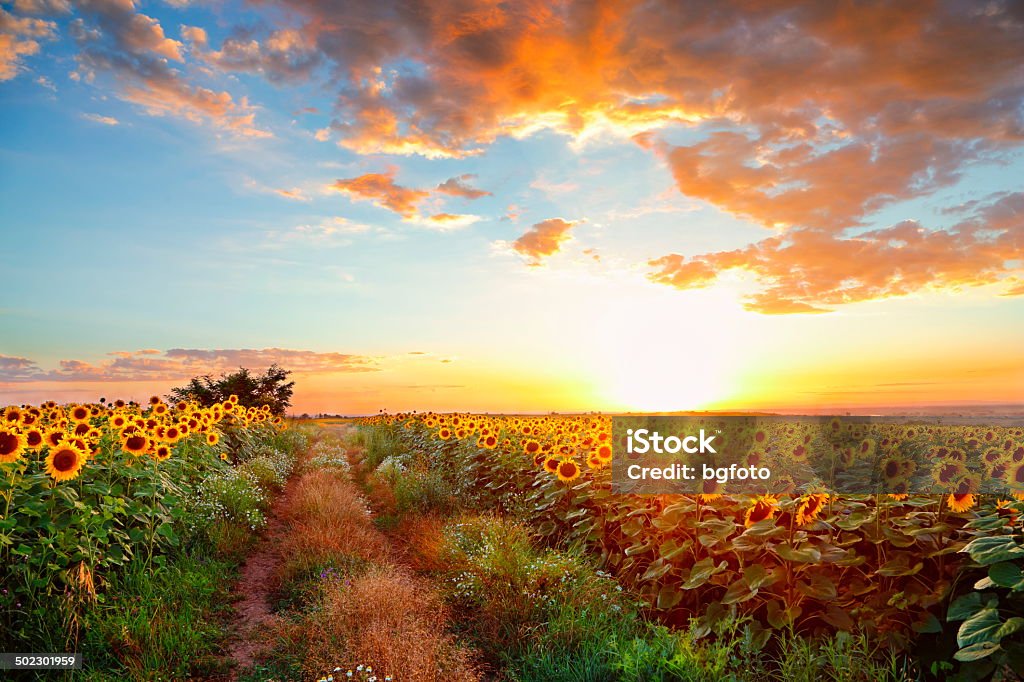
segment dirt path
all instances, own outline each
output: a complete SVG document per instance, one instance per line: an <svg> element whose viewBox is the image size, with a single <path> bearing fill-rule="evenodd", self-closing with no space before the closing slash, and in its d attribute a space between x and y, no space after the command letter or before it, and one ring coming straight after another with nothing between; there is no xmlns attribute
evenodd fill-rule
<svg viewBox="0 0 1024 682"><path fill-rule="evenodd" d="M292 476L281 493L274 502L268 516L268 523L258 543L243 565L234 591L242 597L234 605L235 613L233 627L234 635L227 652L227 657L234 663L229 680L235 680L240 672L252 667L259 649L267 643L260 636L261 628L274 617L270 599L273 591L272 577L281 560L278 540L287 530L283 520L289 507L297 476Z"/></svg>

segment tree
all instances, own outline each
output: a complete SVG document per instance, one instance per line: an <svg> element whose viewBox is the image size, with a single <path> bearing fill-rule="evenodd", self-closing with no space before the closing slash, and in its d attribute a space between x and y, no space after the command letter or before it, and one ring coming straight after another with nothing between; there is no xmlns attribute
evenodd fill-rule
<svg viewBox="0 0 1024 682"><path fill-rule="evenodd" d="M209 375L196 376L185 386L172 389L167 398L172 402L192 400L206 407L226 400L232 395L237 395L239 404L245 407L258 407L269 404L272 413L282 416L290 405L295 382L285 382L291 372L280 367L275 362L262 375L254 374L244 367L230 374L224 373L218 380Z"/></svg>

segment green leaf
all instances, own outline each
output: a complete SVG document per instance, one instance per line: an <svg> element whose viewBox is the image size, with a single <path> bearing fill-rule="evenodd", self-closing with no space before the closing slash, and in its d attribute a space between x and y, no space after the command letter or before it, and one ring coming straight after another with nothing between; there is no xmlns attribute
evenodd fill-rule
<svg viewBox="0 0 1024 682"><path fill-rule="evenodd" d="M660 590L657 596L656 603L657 610L669 610L675 607L682 599L682 593L675 585L665 585Z"/></svg>
<svg viewBox="0 0 1024 682"><path fill-rule="evenodd" d="M760 563L750 565L743 570L743 575L747 585L753 590L757 590L761 587L774 581L776 575L767 571Z"/></svg>
<svg viewBox="0 0 1024 682"><path fill-rule="evenodd" d="M977 592L970 592L955 599L950 605L947 613L946 620L950 622L954 622L964 620L970 617L982 608L982 595Z"/></svg>
<svg viewBox="0 0 1024 682"><path fill-rule="evenodd" d="M962 648L975 643L986 641L999 642L999 637L995 636L1002 625L997 608L990 603L962 623L958 631L957 638L958 646Z"/></svg>
<svg viewBox="0 0 1024 682"><path fill-rule="evenodd" d="M904 554L885 563L875 572L879 575L889 577L896 577L911 576L916 574L922 570L924 566L924 562L917 562L912 567Z"/></svg>
<svg viewBox="0 0 1024 682"><path fill-rule="evenodd" d="M725 569L728 564L724 559L717 566L711 558L705 558L692 565L688 579L683 583L682 588L686 590L693 589L707 582L708 579L717 573Z"/></svg>
<svg viewBox="0 0 1024 682"><path fill-rule="evenodd" d="M811 577L810 582L798 581L797 588L800 592L809 597L817 599L821 601L829 601L835 599L837 595L837 590L835 585L827 576L820 574L816 574Z"/></svg>
<svg viewBox="0 0 1024 682"><path fill-rule="evenodd" d="M659 579L672 570L672 564L659 559L651 563L647 570L640 579L641 582Z"/></svg>
<svg viewBox="0 0 1024 682"><path fill-rule="evenodd" d="M780 545L773 548L776 554L780 557L789 561L807 563L817 563L821 557L820 551L813 547L807 546L798 549L785 545Z"/></svg>
<svg viewBox="0 0 1024 682"><path fill-rule="evenodd" d="M687 539L680 543L674 538L666 541L659 546L658 552L661 558L667 561L670 561L686 552L692 545L692 540Z"/></svg>
<svg viewBox="0 0 1024 682"><path fill-rule="evenodd" d="M1008 588L1012 590L1024 590L1024 572L1022 572L1021 567L1011 562L1000 562L989 566L989 577L991 581L1000 586Z"/></svg>
<svg viewBox="0 0 1024 682"><path fill-rule="evenodd" d="M983 641L963 648L956 652L954 659L965 662L974 661L987 657L1001 649L998 643L987 641Z"/></svg>
<svg viewBox="0 0 1024 682"><path fill-rule="evenodd" d="M942 632L942 625L936 616L929 612L925 612L919 620L913 624L912 628L915 632L925 634L936 634Z"/></svg>
<svg viewBox="0 0 1024 682"><path fill-rule="evenodd" d="M757 589L751 589L750 585L745 580L741 579L733 582L726 591L722 599L722 604L729 604L740 603L754 597L757 593Z"/></svg>
<svg viewBox="0 0 1024 682"><path fill-rule="evenodd" d="M1014 536L1008 535L1001 536L983 536L974 539L960 551L969 553L972 559L982 565L989 565L1000 562L1024 557L1024 547L1020 546Z"/></svg>
<svg viewBox="0 0 1024 682"><path fill-rule="evenodd" d="M654 540L650 539L644 543L627 547L624 553L627 556L632 556L646 552L654 546Z"/></svg>

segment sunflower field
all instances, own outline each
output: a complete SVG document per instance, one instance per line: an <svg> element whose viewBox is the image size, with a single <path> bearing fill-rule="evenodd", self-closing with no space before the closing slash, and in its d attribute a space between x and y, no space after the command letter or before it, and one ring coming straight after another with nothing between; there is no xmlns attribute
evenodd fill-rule
<svg viewBox="0 0 1024 682"><path fill-rule="evenodd" d="M195 576L177 565L188 560L201 566L207 576L222 570L221 560L244 551L244 543L263 522L268 487L283 481L302 437L267 409L241 407L235 397L207 408L185 400L172 405L154 396L147 405L123 402L61 405L49 402L36 406L8 406L0 416L0 651L87 651L99 662L101 651L113 650L122 663L141 649L140 640L158 626L141 598L125 594L125 585L150 586L180 576ZM175 677L173 666L162 668L162 674ZM135 669L134 678L152 674ZM187 614L185 603L174 605ZM197 624L195 638L204 636Z"/></svg>
<svg viewBox="0 0 1024 682"><path fill-rule="evenodd" d="M878 422L867 427L837 421L824 430L791 419L767 423L753 434L758 461L799 468L799 476L781 477L774 488L757 495L728 494L712 485L695 495L642 495L613 493L611 466L615 452L610 417L591 415L538 417L416 413L377 416L363 420L370 463L407 482L402 486L435 490L463 505L500 514L526 524L540 541L551 547L584 547L615 580L641 595L647 611L661 621L713 639L723 623L745 618L746 636L755 648L770 649L777 636L832 637L839 633L859 633L911 659L915 677L1015 679L1024 666L1024 428ZM853 472L868 466L885 478L888 494L836 494L814 473L839 468Z"/></svg>

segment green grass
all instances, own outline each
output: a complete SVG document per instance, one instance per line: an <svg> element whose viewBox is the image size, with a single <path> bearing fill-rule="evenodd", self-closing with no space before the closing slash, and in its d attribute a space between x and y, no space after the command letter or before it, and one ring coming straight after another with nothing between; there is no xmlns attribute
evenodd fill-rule
<svg viewBox="0 0 1024 682"><path fill-rule="evenodd" d="M130 679L178 679L226 672L226 664L219 659L219 643L225 639L230 608L230 583L224 577L234 575L235 564L229 561L182 555L171 560L160 570L150 571L135 563L123 575L113 578L106 592L105 601L89 611L83 632L82 650L85 654L85 680Z"/></svg>

